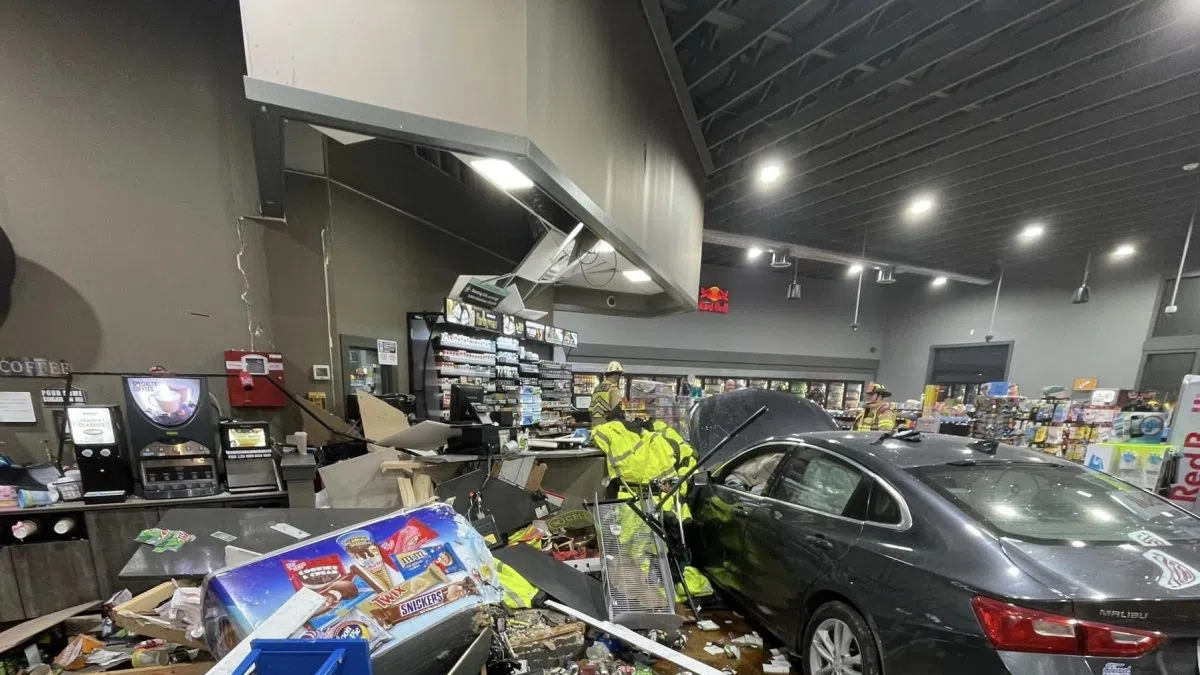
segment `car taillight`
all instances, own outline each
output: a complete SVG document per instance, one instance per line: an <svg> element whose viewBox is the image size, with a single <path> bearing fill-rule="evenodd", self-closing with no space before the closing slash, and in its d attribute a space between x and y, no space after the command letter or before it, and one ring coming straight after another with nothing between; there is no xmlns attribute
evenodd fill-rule
<svg viewBox="0 0 1200 675"><path fill-rule="evenodd" d="M972 600L973 608L986 635L997 649L1005 651L1048 653L1127 658L1144 655L1161 645L1165 638L1159 633L1083 621L1042 611L1022 607L990 598L978 596Z"/></svg>

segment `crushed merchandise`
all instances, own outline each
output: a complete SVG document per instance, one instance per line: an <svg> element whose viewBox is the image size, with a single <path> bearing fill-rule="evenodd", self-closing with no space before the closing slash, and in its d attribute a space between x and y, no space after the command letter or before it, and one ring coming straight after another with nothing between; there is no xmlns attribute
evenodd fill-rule
<svg viewBox="0 0 1200 675"><path fill-rule="evenodd" d="M183 531L158 528L150 528L141 531L135 538L136 541L152 546L155 553L179 551L185 544L196 539L195 535Z"/></svg>

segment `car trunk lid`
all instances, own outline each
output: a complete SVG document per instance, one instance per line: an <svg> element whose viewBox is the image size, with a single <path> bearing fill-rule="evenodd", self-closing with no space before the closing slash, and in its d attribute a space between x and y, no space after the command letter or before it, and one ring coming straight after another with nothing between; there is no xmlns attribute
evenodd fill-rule
<svg viewBox="0 0 1200 675"><path fill-rule="evenodd" d="M1071 599L1077 619L1162 632L1177 636L1200 636L1200 541L1170 542L1149 533L1132 533L1130 542L1092 542L1036 543L1010 538L1001 539L1001 546L1014 565L1050 588ZM1148 546L1133 542L1136 537L1156 545Z"/></svg>

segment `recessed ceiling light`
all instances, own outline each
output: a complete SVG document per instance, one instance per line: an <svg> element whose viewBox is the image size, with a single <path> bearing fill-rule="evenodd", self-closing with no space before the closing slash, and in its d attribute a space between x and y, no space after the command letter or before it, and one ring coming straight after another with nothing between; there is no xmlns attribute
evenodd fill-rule
<svg viewBox="0 0 1200 675"><path fill-rule="evenodd" d="M614 250L611 244L603 240L598 240L591 249L591 252L599 254L611 252Z"/></svg>
<svg viewBox="0 0 1200 675"><path fill-rule="evenodd" d="M1020 233L1021 238L1027 241L1035 240L1041 237L1045 231L1045 226L1041 223L1033 223L1026 226Z"/></svg>
<svg viewBox="0 0 1200 675"><path fill-rule="evenodd" d="M943 276L939 276L934 278L931 282L931 286L936 287L940 287L945 285L948 281L947 277Z"/></svg>
<svg viewBox="0 0 1200 675"><path fill-rule="evenodd" d="M640 269L624 270L622 273L628 281L635 283L643 283L651 281L651 277L647 273Z"/></svg>
<svg viewBox="0 0 1200 675"><path fill-rule="evenodd" d="M1118 246L1112 251L1112 256L1115 258L1126 258L1136 254L1136 248L1131 244L1126 243Z"/></svg>
<svg viewBox="0 0 1200 675"><path fill-rule="evenodd" d="M747 257L752 260L756 259L764 253L763 249L759 247L755 246L748 249L747 252Z"/></svg>
<svg viewBox="0 0 1200 675"><path fill-rule="evenodd" d="M764 165L759 169L758 178L761 183L766 184L772 184L776 182L781 178L783 171L783 166L775 162L771 162Z"/></svg>
<svg viewBox="0 0 1200 675"><path fill-rule="evenodd" d="M533 187L533 182L507 160L492 158L478 158L470 161L471 167L497 186L506 191L526 189Z"/></svg>
<svg viewBox="0 0 1200 675"><path fill-rule="evenodd" d="M935 209L936 205L936 201L932 195L925 194L915 196L907 208L908 215L914 217L922 217L927 215Z"/></svg>
<svg viewBox="0 0 1200 675"><path fill-rule="evenodd" d="M1191 162L1183 165L1182 169L1185 171L1194 171L1200 168L1200 162Z"/></svg>
<svg viewBox="0 0 1200 675"><path fill-rule="evenodd" d="M847 272L849 276L854 276L860 274L863 270L863 266L860 264L854 264L849 267Z"/></svg>

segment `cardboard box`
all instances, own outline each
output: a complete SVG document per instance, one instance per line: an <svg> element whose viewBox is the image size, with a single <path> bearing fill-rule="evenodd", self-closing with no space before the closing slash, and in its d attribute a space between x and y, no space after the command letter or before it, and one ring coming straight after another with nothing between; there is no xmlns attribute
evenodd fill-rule
<svg viewBox="0 0 1200 675"><path fill-rule="evenodd" d="M239 565L214 572L204 582L203 612L206 640L212 653L221 658L300 590L307 588L326 598L326 604L307 618L293 637L364 638L370 642L373 662L379 667L382 656L410 652L437 655L456 642L469 643L479 631L470 629L470 618L484 605L502 601L496 565L482 536L448 505L437 503L394 513L302 542ZM408 657L408 672L419 671ZM431 643L416 650L415 643L425 641Z"/></svg>
<svg viewBox="0 0 1200 675"><path fill-rule="evenodd" d="M172 643L181 644L208 651L208 646L202 642L190 640L182 630L166 626L142 615L152 614L159 605L170 600L177 587L196 585L186 582L167 581L113 608L112 616L116 624L132 633L165 640Z"/></svg>

